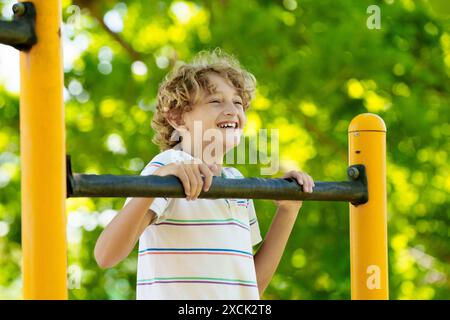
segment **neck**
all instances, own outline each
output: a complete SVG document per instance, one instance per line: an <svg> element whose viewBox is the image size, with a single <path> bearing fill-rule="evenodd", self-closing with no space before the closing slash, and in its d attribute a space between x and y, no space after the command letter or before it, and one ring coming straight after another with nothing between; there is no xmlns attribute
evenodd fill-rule
<svg viewBox="0 0 450 320"><path fill-rule="evenodd" d="M180 149L185 152L196 158L200 159L204 163L211 169L214 175L219 176L221 175L223 160L223 153L219 152L223 150L217 150L217 148L212 149L212 154L208 153L205 157L204 150L208 147L209 143L204 143L203 147L199 148L198 146L196 149L195 145L189 143L183 139L180 145Z"/></svg>

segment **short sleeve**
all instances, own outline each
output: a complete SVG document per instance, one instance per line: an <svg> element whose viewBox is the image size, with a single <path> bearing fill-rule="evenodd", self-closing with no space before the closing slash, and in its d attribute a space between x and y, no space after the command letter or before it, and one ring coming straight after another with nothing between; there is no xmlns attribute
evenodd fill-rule
<svg viewBox="0 0 450 320"><path fill-rule="evenodd" d="M248 209L248 213L250 229L252 246L254 246L261 242L262 240L255 208L254 205L253 199L247 199L249 200ZM233 174L234 178L242 179L244 177L241 172L237 169L233 167L228 167L228 170Z"/></svg>
<svg viewBox="0 0 450 320"><path fill-rule="evenodd" d="M249 212L249 221L251 236L252 246L256 245L262 241L262 239L257 218L256 213L254 206L253 199L249 199L249 204L248 208Z"/></svg>
<svg viewBox="0 0 450 320"><path fill-rule="evenodd" d="M152 175L156 170L162 166L166 165L170 161L167 161L164 157L159 154L152 159L145 167L140 174L142 176ZM169 203L169 199L164 197L159 198L155 198L149 208L150 209L155 212L159 220L162 217ZM130 197L125 200L124 207L134 198Z"/></svg>

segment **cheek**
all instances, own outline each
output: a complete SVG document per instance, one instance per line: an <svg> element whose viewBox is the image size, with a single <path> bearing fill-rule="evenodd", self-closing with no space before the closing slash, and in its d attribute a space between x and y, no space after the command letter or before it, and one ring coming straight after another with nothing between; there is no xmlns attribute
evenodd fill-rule
<svg viewBox="0 0 450 320"><path fill-rule="evenodd" d="M201 110L199 109L194 110L185 120L189 122L190 130L194 130L194 125L201 127L203 132L208 129L217 128L216 124L219 114L217 111L217 108L215 109L208 106L204 106Z"/></svg>
<svg viewBox="0 0 450 320"><path fill-rule="evenodd" d="M241 117L242 129L244 128L247 122L247 118L244 112L243 114L242 112Z"/></svg>
<svg viewBox="0 0 450 320"><path fill-rule="evenodd" d="M201 115L200 115L203 120L203 121L205 128L217 128L216 123L218 120L220 116L220 111L216 106L216 108L208 106L207 105L202 111Z"/></svg>

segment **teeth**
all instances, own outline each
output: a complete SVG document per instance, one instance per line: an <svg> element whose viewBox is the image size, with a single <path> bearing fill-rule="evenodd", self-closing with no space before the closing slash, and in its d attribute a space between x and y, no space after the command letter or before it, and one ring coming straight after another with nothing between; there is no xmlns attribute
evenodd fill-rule
<svg viewBox="0 0 450 320"><path fill-rule="evenodd" d="M223 123L225 124L220 124L219 127L222 128L236 128L237 124L235 123Z"/></svg>

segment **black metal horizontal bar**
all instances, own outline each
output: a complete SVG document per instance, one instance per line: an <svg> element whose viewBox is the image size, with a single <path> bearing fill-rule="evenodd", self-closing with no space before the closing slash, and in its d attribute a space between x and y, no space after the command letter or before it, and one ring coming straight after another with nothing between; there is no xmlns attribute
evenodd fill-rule
<svg viewBox="0 0 450 320"><path fill-rule="evenodd" d="M279 178L254 178L232 179L213 177L213 182L208 192L201 191L199 198L209 199L228 198L239 198L316 201L341 201L350 202L355 205L364 203L368 200L366 179L364 166L356 165L348 168L354 171L348 170L348 175L353 174L349 181L333 182L316 182L312 193L303 192L302 187L292 178L283 179ZM68 197L154 197L185 198L184 189L179 179L175 176L157 176L109 175L71 174L70 159L68 165Z"/></svg>
<svg viewBox="0 0 450 320"><path fill-rule="evenodd" d="M263 199L296 200L334 201L361 202L366 196L366 189L364 185L357 181L327 182L316 182L312 193L303 192L301 186L292 179L268 179L260 178L226 179L218 177L213 177L213 182L208 192L201 192L199 198L211 199L224 198L244 198ZM72 183L73 189L68 197L158 197L181 198L186 197L181 183L176 176L161 176L102 175L74 174Z"/></svg>

